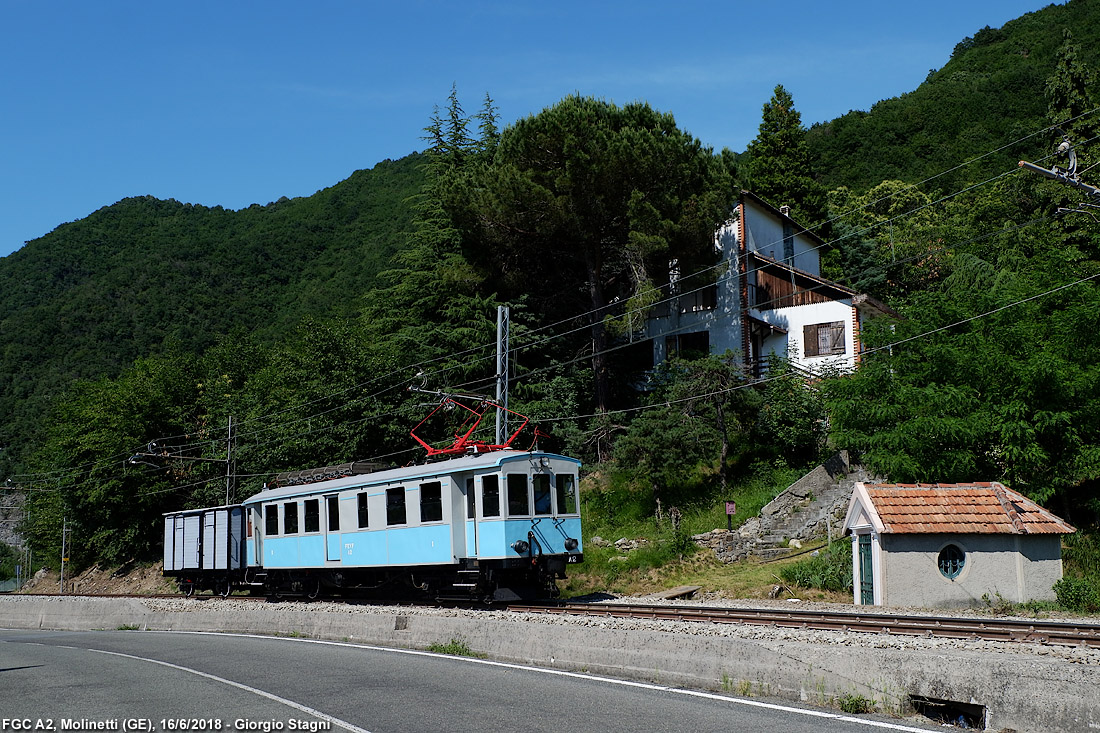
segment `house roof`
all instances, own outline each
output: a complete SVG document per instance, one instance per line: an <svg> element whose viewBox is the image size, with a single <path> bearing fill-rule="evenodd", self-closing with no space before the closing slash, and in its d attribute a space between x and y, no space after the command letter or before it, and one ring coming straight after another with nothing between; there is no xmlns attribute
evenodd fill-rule
<svg viewBox="0 0 1100 733"><path fill-rule="evenodd" d="M857 484L849 508L846 527L851 528L861 515L878 531L883 533L1024 534L1068 534L1077 531L1071 525L1018 493L997 482L979 482L966 484Z"/></svg>

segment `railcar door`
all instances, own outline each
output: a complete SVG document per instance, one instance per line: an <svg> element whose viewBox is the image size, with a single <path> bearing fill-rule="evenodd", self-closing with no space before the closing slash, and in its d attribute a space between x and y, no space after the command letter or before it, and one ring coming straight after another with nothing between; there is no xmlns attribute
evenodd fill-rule
<svg viewBox="0 0 1100 733"><path fill-rule="evenodd" d="M472 477L468 477L465 482L466 490L466 514L467 556L472 557L478 557L478 532L475 487L475 479Z"/></svg>
<svg viewBox="0 0 1100 733"><path fill-rule="evenodd" d="M341 557L340 526L339 499L338 494L325 495L326 518L325 525L325 555L326 561L340 561Z"/></svg>

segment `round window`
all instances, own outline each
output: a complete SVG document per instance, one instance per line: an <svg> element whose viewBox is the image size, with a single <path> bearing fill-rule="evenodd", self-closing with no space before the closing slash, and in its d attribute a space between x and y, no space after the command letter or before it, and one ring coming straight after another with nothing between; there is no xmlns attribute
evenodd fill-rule
<svg viewBox="0 0 1100 733"><path fill-rule="evenodd" d="M953 579L960 574L965 564L965 552L955 544L949 544L940 551L938 558L938 566L941 573L949 579Z"/></svg>

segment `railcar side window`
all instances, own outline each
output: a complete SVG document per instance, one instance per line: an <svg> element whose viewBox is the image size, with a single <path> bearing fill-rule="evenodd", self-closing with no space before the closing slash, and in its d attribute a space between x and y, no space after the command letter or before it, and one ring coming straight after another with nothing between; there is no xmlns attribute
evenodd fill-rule
<svg viewBox="0 0 1100 733"><path fill-rule="evenodd" d="M575 476L571 474L557 474L556 479L558 514L573 514L577 513L577 500L575 482Z"/></svg>
<svg viewBox="0 0 1100 733"><path fill-rule="evenodd" d="M495 475L487 475L482 478L482 513L483 517L496 517L500 516L500 501L498 477Z"/></svg>
<svg viewBox="0 0 1100 733"><path fill-rule="evenodd" d="M388 488L386 492L387 502L387 525L401 525L407 523L406 514L406 508L405 487Z"/></svg>
<svg viewBox="0 0 1100 733"><path fill-rule="evenodd" d="M320 530L319 499L309 499L304 501L304 532L317 532Z"/></svg>
<svg viewBox="0 0 1100 733"><path fill-rule="evenodd" d="M274 536L279 534L278 517L278 505L267 505L264 507L265 517L265 534L269 536Z"/></svg>
<svg viewBox="0 0 1100 733"><path fill-rule="evenodd" d="M359 528L367 528L369 524L368 503L368 492L362 492L357 495L357 503L358 525Z"/></svg>
<svg viewBox="0 0 1100 733"><path fill-rule="evenodd" d="M289 502L284 505L284 534L293 534L298 532L298 506L297 502Z"/></svg>
<svg viewBox="0 0 1100 733"><path fill-rule="evenodd" d="M466 479L467 513L467 519L473 519L476 517L475 486L475 480L471 477Z"/></svg>
<svg viewBox="0 0 1100 733"><path fill-rule="evenodd" d="M508 513L510 516L525 515L530 514L527 486L527 474L507 474Z"/></svg>
<svg viewBox="0 0 1100 733"><path fill-rule="evenodd" d="M442 521L443 515L441 492L441 482L433 482L420 485L420 518L421 522L431 522Z"/></svg>
<svg viewBox="0 0 1100 733"><path fill-rule="evenodd" d="M547 474L537 474L532 477L532 481L534 490L534 513L538 515L552 514L552 510L550 476Z"/></svg>
<svg viewBox="0 0 1100 733"><path fill-rule="evenodd" d="M328 496L326 499L326 508L328 519L328 531L337 531L340 529L339 514L339 498L336 496Z"/></svg>

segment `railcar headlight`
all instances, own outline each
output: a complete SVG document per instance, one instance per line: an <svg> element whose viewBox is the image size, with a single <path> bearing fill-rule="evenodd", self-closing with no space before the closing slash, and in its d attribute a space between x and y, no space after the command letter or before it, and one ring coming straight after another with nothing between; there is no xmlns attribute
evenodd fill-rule
<svg viewBox="0 0 1100 733"><path fill-rule="evenodd" d="M513 550L520 554L524 554L528 552L530 548L530 546L528 542L524 540L516 540L511 546Z"/></svg>
<svg viewBox="0 0 1100 733"><path fill-rule="evenodd" d="M578 546L578 540L574 538L569 537L565 539L564 544L565 549L571 551L575 550Z"/></svg>

